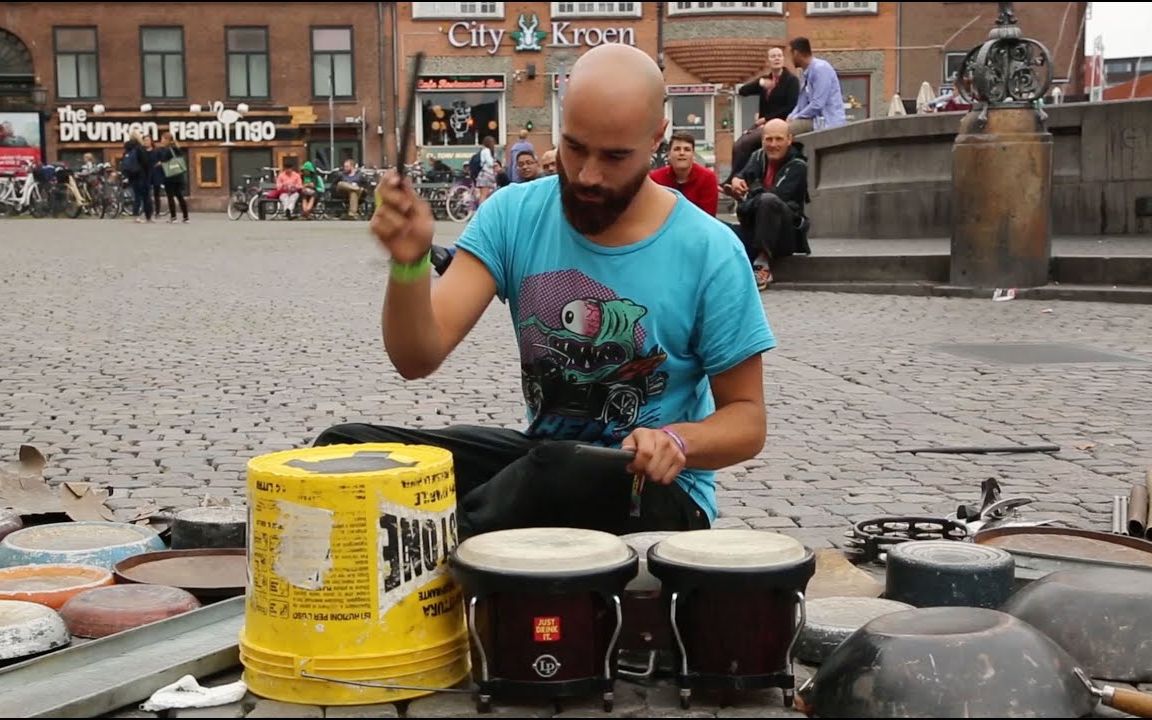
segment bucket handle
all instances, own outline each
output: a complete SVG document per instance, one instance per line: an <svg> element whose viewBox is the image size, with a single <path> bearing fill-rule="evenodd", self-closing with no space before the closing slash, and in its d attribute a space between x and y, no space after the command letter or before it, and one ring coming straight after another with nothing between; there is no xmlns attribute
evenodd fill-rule
<svg viewBox="0 0 1152 720"><path fill-rule="evenodd" d="M303 678L354 686L390 690L398 690L441 693L449 693L470 694L475 691L471 689L444 688L365 681L357 681L314 674L307 669L311 662L311 658L298 658L297 669L299 676Z"/></svg>
<svg viewBox="0 0 1152 720"><path fill-rule="evenodd" d="M448 688L441 688L413 685L403 685L364 681L356 681L316 675L305 671L301 671L301 677L305 678L361 687L395 690L427 691L437 693L473 694L474 690L470 689Z"/></svg>

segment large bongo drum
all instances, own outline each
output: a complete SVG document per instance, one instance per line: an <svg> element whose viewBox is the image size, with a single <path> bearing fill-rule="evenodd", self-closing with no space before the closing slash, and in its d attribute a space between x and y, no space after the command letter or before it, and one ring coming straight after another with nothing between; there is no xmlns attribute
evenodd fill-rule
<svg viewBox="0 0 1152 720"><path fill-rule="evenodd" d="M679 533L650 547L648 570L661 581L676 647L681 704L687 710L693 689L744 690L776 687L784 691L784 705L791 706L794 697L795 681L791 651L805 622L805 590L815 571L815 554L796 540L782 534L746 529L712 529Z"/></svg>
<svg viewBox="0 0 1152 720"><path fill-rule="evenodd" d="M477 707L480 712L489 711L493 695L550 700L602 692L606 711L611 711L617 666L617 645L623 621L622 598L627 584L638 572L638 554L617 536L597 531L566 528L526 528L485 533L466 539L450 556L451 571L463 590L469 630L472 638L472 675L479 689Z"/></svg>
<svg viewBox="0 0 1152 720"><path fill-rule="evenodd" d="M619 646L619 676L629 679L647 680L668 666L673 652L672 632L666 605L661 596L661 583L648 569L648 551L653 545L679 533L675 531L656 531L628 534L620 537L640 556L637 576L628 583L622 600L623 612L623 623Z"/></svg>

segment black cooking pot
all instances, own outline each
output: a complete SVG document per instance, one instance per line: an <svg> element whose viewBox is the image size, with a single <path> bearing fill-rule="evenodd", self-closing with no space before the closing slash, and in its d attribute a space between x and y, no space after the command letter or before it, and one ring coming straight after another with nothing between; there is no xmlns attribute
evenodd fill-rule
<svg viewBox="0 0 1152 720"><path fill-rule="evenodd" d="M832 718L1081 717L1091 714L1099 699L1128 713L1139 714L1152 709L1152 697L1134 692L1092 686L1074 661L1063 649L1030 625L996 609L941 607L900 611L876 618L849 637L827 658L811 681L800 690L800 703L809 714Z"/></svg>
<svg viewBox="0 0 1152 720"><path fill-rule="evenodd" d="M1152 571L1137 568L1097 567L1051 573L1023 588L999 609L1026 622L1052 639L1078 661L1091 676L1132 683L1152 682Z"/></svg>

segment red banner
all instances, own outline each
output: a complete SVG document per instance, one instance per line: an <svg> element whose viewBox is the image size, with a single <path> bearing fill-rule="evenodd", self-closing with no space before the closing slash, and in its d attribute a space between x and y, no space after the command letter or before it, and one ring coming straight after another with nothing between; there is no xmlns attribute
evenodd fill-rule
<svg viewBox="0 0 1152 720"><path fill-rule="evenodd" d="M22 172L26 162L41 163L43 159L41 151L42 146L40 117L38 113L0 112L0 172L11 173L18 173Z"/></svg>

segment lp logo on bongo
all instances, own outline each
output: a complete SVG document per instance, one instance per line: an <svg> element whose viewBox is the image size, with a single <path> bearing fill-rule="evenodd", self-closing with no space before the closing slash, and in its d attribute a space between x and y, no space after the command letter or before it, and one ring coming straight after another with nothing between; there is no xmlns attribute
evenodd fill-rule
<svg viewBox="0 0 1152 720"><path fill-rule="evenodd" d="M532 667L541 678L549 678L555 675L560 669L560 663L556 657L546 654L538 657L534 662Z"/></svg>
<svg viewBox="0 0 1152 720"><path fill-rule="evenodd" d="M556 642L561 640L561 628L560 617L556 616L548 617L535 617L533 621L534 627L534 642Z"/></svg>

